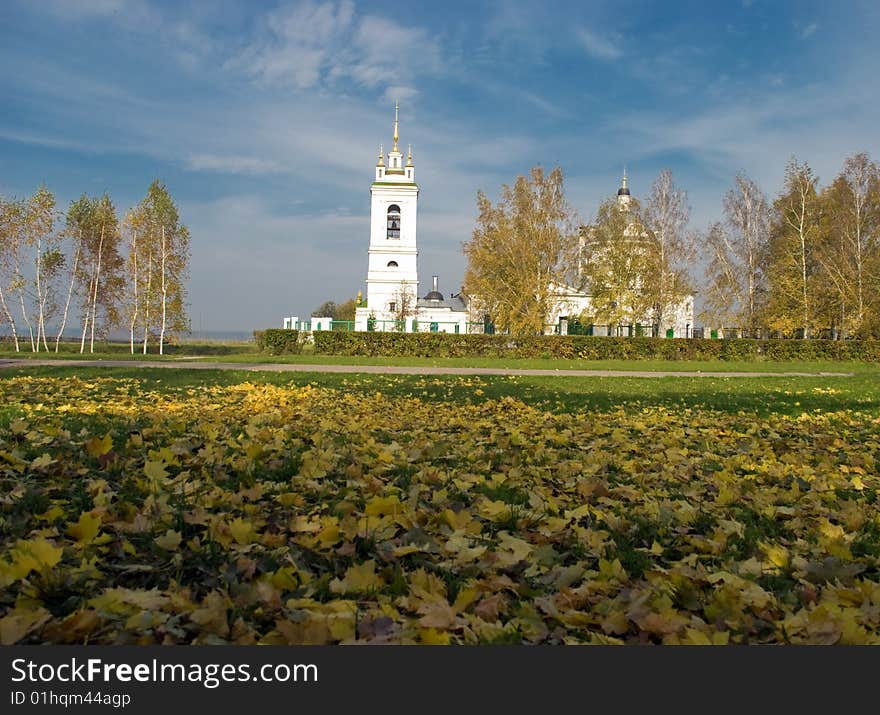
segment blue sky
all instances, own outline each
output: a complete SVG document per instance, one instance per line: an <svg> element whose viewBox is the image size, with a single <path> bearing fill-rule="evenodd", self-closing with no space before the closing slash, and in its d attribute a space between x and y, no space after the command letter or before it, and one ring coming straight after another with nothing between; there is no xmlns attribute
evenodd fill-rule
<svg viewBox="0 0 880 715"><path fill-rule="evenodd" d="M369 189L379 142L389 148L394 99L401 101L401 143L412 144L420 194L419 235L422 293L436 272L445 291L458 288L464 271L461 244L471 236L478 188L491 194L537 164L564 168L568 200L586 220L617 187L625 163L634 195L644 194L661 168L669 168L689 196L695 230L719 216L723 195L738 169L754 177L771 198L779 190L786 161L792 155L809 162L824 183L832 179L849 153L876 150L880 136L879 50L880 2L771 2L441 2L163 2L144 0L5 0L0 6L0 194L26 196L44 181L64 205L81 193L110 193L121 212L138 202L154 177L166 182L193 234L190 312L195 330L243 330L278 325L284 315L306 315L325 299L346 300L364 286L369 235Z"/></svg>

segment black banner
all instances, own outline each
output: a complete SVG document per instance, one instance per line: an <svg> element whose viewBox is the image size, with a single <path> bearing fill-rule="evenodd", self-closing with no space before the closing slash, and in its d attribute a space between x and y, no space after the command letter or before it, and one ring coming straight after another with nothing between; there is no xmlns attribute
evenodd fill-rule
<svg viewBox="0 0 880 715"><path fill-rule="evenodd" d="M726 706L767 708L836 707L871 696L878 650L870 648L782 647L493 647L366 646L250 647L27 646L1 648L4 690L0 700L0 713L73 712L191 712L193 707L220 708L220 713L240 708L260 708L260 713L318 708L325 712L451 712L584 712L610 707L623 712L659 707L690 711Z"/></svg>

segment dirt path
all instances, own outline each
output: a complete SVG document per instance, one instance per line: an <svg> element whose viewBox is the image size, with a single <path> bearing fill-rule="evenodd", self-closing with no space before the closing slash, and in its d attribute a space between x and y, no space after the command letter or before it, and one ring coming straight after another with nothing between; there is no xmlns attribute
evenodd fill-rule
<svg viewBox="0 0 880 715"><path fill-rule="evenodd" d="M284 363L228 363L218 362L126 360L76 360L0 359L0 368L36 366L157 368L178 369L204 369L285 372L359 373L413 375L487 375L520 376L591 377L636 377L647 378L680 377L738 378L749 377L846 377L854 375L848 372L779 372L661 371L512 369L502 368L407 366L290 364Z"/></svg>

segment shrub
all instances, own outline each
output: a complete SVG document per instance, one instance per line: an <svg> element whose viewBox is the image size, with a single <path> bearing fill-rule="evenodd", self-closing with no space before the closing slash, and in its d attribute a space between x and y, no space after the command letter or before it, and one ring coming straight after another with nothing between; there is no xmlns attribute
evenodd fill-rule
<svg viewBox="0 0 880 715"><path fill-rule="evenodd" d="M284 329L268 329L261 331L254 331L254 336L258 349L262 352L266 352L271 355L292 354L301 353L303 341L298 330Z"/></svg>
<svg viewBox="0 0 880 715"><path fill-rule="evenodd" d="M580 359L591 360L712 360L751 361L763 359L776 360L856 360L880 362L880 341L782 340L727 339L721 340L638 337L601 337L577 335L520 337L505 335L426 333L358 332L326 332L314 333L315 354L382 357L459 357Z"/></svg>

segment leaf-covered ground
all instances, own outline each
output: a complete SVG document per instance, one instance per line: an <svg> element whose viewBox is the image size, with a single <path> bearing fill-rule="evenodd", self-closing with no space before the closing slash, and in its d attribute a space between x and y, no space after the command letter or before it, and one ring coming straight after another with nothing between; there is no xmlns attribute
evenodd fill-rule
<svg viewBox="0 0 880 715"><path fill-rule="evenodd" d="M18 377L0 381L7 418L0 425L0 642L5 643L327 643L359 641L405 643L880 643L880 516L878 512L880 421L873 413L847 410L761 415L676 405L566 412L528 405L510 396L466 402L353 390L248 383L159 391L139 379ZM480 381L459 380L457 384L480 398Z"/></svg>

